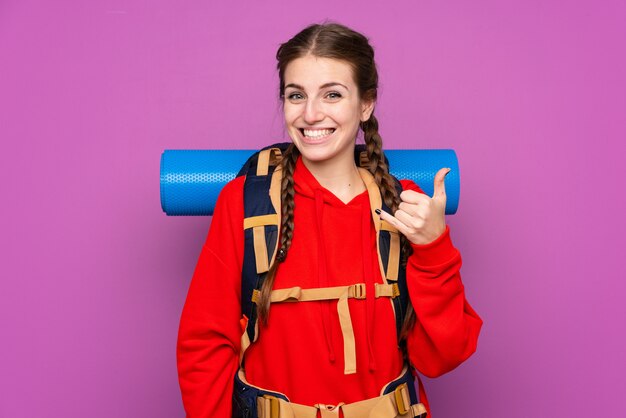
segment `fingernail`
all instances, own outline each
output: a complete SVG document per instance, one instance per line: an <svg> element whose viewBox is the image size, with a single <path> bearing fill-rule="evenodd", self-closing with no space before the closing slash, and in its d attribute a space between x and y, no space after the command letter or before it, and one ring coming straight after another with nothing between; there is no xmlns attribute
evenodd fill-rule
<svg viewBox="0 0 626 418"><path fill-rule="evenodd" d="M448 170L445 175L447 175L451 170L451 168L448 168Z"/></svg>
<svg viewBox="0 0 626 418"><path fill-rule="evenodd" d="M379 209L375 209L375 211L379 216L381 214L381 210Z"/></svg>

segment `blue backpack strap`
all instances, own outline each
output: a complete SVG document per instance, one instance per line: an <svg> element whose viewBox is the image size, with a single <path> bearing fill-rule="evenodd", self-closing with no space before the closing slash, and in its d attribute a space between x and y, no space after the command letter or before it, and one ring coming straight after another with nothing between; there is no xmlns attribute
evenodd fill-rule
<svg viewBox="0 0 626 418"><path fill-rule="evenodd" d="M257 319L256 305L253 299L256 292L260 290L276 251L278 242L280 219L280 210L277 212L270 196L273 177L275 188L276 179L273 174L282 157L282 153L290 143L279 143L264 148L250 157L239 172L238 176L245 175L244 190L244 257L242 269L241 302L242 314L247 318L246 331L250 342L254 342L258 336L256 327Z"/></svg>

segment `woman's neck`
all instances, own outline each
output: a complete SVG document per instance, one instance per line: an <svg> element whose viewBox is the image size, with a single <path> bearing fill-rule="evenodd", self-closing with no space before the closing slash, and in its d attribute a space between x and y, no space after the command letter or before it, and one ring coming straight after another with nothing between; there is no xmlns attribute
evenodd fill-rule
<svg viewBox="0 0 626 418"><path fill-rule="evenodd" d="M362 180L352 154L349 160L344 158L343 161L312 161L302 158L303 163L320 184L323 187L329 190L337 197L345 203L347 203L366 190L365 185Z"/></svg>

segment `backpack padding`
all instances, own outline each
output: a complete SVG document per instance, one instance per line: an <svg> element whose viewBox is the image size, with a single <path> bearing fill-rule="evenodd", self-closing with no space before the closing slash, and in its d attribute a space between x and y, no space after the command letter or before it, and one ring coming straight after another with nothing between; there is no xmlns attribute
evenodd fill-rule
<svg viewBox="0 0 626 418"><path fill-rule="evenodd" d="M265 148L252 156L243 167L241 174L246 176L244 184L244 227L250 226L244 229L244 258L242 270L242 285L241 298L242 314L248 318L247 331L250 342L254 342L257 337L256 327L257 319L256 305L252 300L253 291L261 287L270 265L274 261L278 243L280 216L280 169L276 173L276 168L281 159L276 156L282 154L281 148L286 149L286 144L277 144ZM264 218L263 223L255 222L260 218Z"/></svg>

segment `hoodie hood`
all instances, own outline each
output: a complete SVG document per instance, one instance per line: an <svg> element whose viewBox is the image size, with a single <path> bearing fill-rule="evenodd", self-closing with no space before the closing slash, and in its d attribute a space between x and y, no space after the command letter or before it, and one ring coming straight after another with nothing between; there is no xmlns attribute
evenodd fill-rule
<svg viewBox="0 0 626 418"><path fill-rule="evenodd" d="M356 196L348 204L342 201L329 190L323 187L305 165L300 155L296 162L293 176L295 193L301 197L311 199L314 206L314 226L317 244L317 252L319 256L317 274L317 287L337 286L337 277L329 277L329 265L335 262L336 254L329 254L327 248L327 241L331 240L335 242L344 235L349 233L356 237L356 241L352 240L350 244L352 252L361 252L362 268L362 277L354 277L351 284L362 282L366 283L366 300L358 303L366 303L365 328L369 367L370 371L375 371L376 365L371 340L373 329L375 313L374 289L375 277L372 266L378 266L377 253L372 251L372 246L376 247L375 234L370 203L369 195L367 190ZM331 303L320 303L320 313L328 354L328 358L331 363L337 361L332 336L336 334L336 329L340 326L338 322L332 320L331 315L332 310L336 310L336 300ZM336 220L338 216L343 217L346 221L344 226L353 230L345 233L338 229L328 230L329 220L324 218L332 216ZM331 224L336 225L336 221L330 220ZM372 243L372 233L375 239Z"/></svg>

